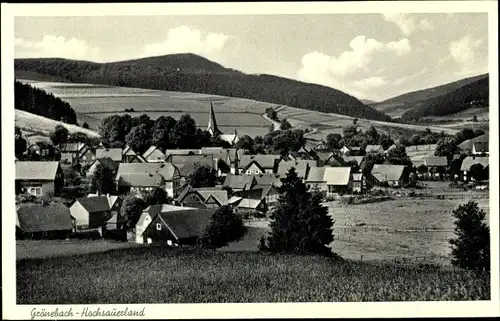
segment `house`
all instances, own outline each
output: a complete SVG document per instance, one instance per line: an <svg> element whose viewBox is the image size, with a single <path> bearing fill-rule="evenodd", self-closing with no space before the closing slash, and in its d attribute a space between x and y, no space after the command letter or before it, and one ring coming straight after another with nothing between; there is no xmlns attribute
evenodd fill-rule
<svg viewBox="0 0 500 321"><path fill-rule="evenodd" d="M327 167L314 167L309 170L309 171L305 181L306 186L312 191L315 190L323 192L327 192L326 181L324 180L325 168Z"/></svg>
<svg viewBox="0 0 500 321"><path fill-rule="evenodd" d="M17 216L19 231L22 237L39 239L44 238L67 238L71 232L73 227L72 221L69 209L65 205L57 203L51 204L22 204L17 210Z"/></svg>
<svg viewBox="0 0 500 321"><path fill-rule="evenodd" d="M59 149L61 153L61 162L66 163L73 165L80 161L80 156L86 152L89 148L86 144L82 143L65 143L67 144L63 144L59 145Z"/></svg>
<svg viewBox="0 0 500 321"><path fill-rule="evenodd" d="M253 175L255 179L256 184L254 185L267 186L273 186L278 187L282 186L281 179L277 174L273 174L267 173L269 174L263 174Z"/></svg>
<svg viewBox="0 0 500 321"><path fill-rule="evenodd" d="M252 212L256 211L261 212L266 212L268 208L265 195L263 195L263 188L256 189L255 188L239 192L228 201L229 203L236 212Z"/></svg>
<svg viewBox="0 0 500 321"><path fill-rule="evenodd" d="M326 187L326 196L332 196L338 193L345 193L349 191L352 187L352 180L351 167L325 167L323 180L325 181Z"/></svg>
<svg viewBox="0 0 500 321"><path fill-rule="evenodd" d="M292 167L295 168L296 174L297 172L298 177L304 179L307 175L308 172L311 167L316 167L316 162L314 161L300 160L290 161L286 161L282 159L278 161L277 167L277 171L276 171L280 178L281 177L286 177L287 174Z"/></svg>
<svg viewBox="0 0 500 321"><path fill-rule="evenodd" d="M426 144L424 145L418 145L406 146L405 149L406 153L409 154L419 152L425 152L428 154L432 153L433 155L437 148L437 144Z"/></svg>
<svg viewBox="0 0 500 321"><path fill-rule="evenodd" d="M345 166L345 162L339 153L329 153L328 157L326 159L322 164L324 166L341 167Z"/></svg>
<svg viewBox="0 0 500 321"><path fill-rule="evenodd" d="M164 189L170 197L176 197L180 192L182 188L181 183L181 176L178 168L172 164L168 163L120 163L117 172L117 177L118 187L126 190L134 188L136 190L141 190L153 188L157 184L162 184L160 187ZM162 180L155 174L159 174L164 179Z"/></svg>
<svg viewBox="0 0 500 321"><path fill-rule="evenodd" d="M217 170L219 176L229 173L236 174L238 166L238 161L241 156L244 152L244 150L234 148L226 149L219 147L203 147L201 150L201 154L212 155L214 162L215 169ZM224 165L219 166L222 161Z"/></svg>
<svg viewBox="0 0 500 321"><path fill-rule="evenodd" d="M365 185L364 182L363 174L361 173L353 173L352 176L352 191L356 193L360 193L364 192Z"/></svg>
<svg viewBox="0 0 500 321"><path fill-rule="evenodd" d="M255 177L256 176L248 175L238 175L228 174L225 178L223 185L223 186L230 187L233 191L234 192L248 190L252 188L253 186L257 184Z"/></svg>
<svg viewBox="0 0 500 321"><path fill-rule="evenodd" d="M374 145L368 144L365 149L365 153L383 153L384 151L382 145Z"/></svg>
<svg viewBox="0 0 500 321"><path fill-rule="evenodd" d="M70 208L71 215L74 220L74 225L75 231L97 230L102 237L102 235L108 221L112 217L108 199L106 196L95 196L97 197L78 198Z"/></svg>
<svg viewBox="0 0 500 321"><path fill-rule="evenodd" d="M239 161L238 168L240 174L245 174L249 175L256 174L272 173L276 173L277 165L278 161L281 159L281 155L242 155Z"/></svg>
<svg viewBox="0 0 500 321"><path fill-rule="evenodd" d="M119 164L108 157L104 157L106 158L99 158L94 161L89 168L86 173L86 176L89 177L93 176L95 171L96 171L98 165L101 165L107 168L113 172L115 172L118 168Z"/></svg>
<svg viewBox="0 0 500 321"><path fill-rule="evenodd" d="M208 208L218 208L225 205L228 205L228 190L216 187L206 187L204 188L198 188L194 189L205 199L205 206Z"/></svg>
<svg viewBox="0 0 500 321"><path fill-rule="evenodd" d="M37 141L33 143L28 145L26 152L24 154L33 160L39 160L41 161L46 160L52 160L54 159L55 151L54 147L51 142L47 143L43 141Z"/></svg>
<svg viewBox="0 0 500 321"><path fill-rule="evenodd" d="M273 185L258 185L258 184L254 186L252 190L260 190L261 192L260 199L264 199L266 206L269 207L275 206L277 204L279 195L278 189Z"/></svg>
<svg viewBox="0 0 500 321"><path fill-rule="evenodd" d="M166 163L170 163L179 169L180 176L185 178L192 174L195 170L197 166L208 166L215 169L214 159L213 159L212 155L198 154L200 155L168 155L166 159Z"/></svg>
<svg viewBox="0 0 500 321"><path fill-rule="evenodd" d="M473 142L472 147L472 155L488 155L489 153L489 142L485 141L481 141L483 142Z"/></svg>
<svg viewBox="0 0 500 321"><path fill-rule="evenodd" d="M137 163L146 162L146 161L142 156L142 155L136 153L131 147L127 145L122 151L122 161L128 163Z"/></svg>
<svg viewBox="0 0 500 321"><path fill-rule="evenodd" d="M317 161L318 157L317 153L313 150L312 149L310 150L303 146L298 151L294 152L293 151L289 153L289 157L294 160L312 160Z"/></svg>
<svg viewBox="0 0 500 321"><path fill-rule="evenodd" d="M358 168L361 168L363 164L364 158L364 156L343 156L342 158L344 162L344 166L351 162L353 162L357 164Z"/></svg>
<svg viewBox="0 0 500 321"><path fill-rule="evenodd" d="M123 200L120 196L107 194L106 197L108 201L109 206L111 213L111 218L107 221L106 230L113 230L122 228L126 222L125 218L121 217L120 210ZM92 193L86 196L89 197L102 197L98 194L92 194Z"/></svg>
<svg viewBox="0 0 500 321"><path fill-rule="evenodd" d="M95 160L96 158L96 154L95 149L88 146L86 146L80 150L78 157L78 161L80 164L84 166L92 164Z"/></svg>
<svg viewBox="0 0 500 321"><path fill-rule="evenodd" d="M349 152L348 152L350 156L361 156L364 152L363 148L359 146L350 146L349 148Z"/></svg>
<svg viewBox="0 0 500 321"><path fill-rule="evenodd" d="M47 195L52 194L56 196L60 195L64 184L64 176L61 168L59 162L45 162L15 161L16 173L15 179L17 184L28 193L37 196Z"/></svg>
<svg viewBox="0 0 500 321"><path fill-rule="evenodd" d="M442 178L446 171L447 165L448 167L448 162L447 157L443 156L444 157L432 156L428 156L423 159L424 163L428 170L428 172L432 173L434 177L440 177Z"/></svg>
<svg viewBox="0 0 500 321"><path fill-rule="evenodd" d="M221 140L225 141L231 145L232 146L234 146L240 139L240 137L238 136L236 128L234 128L233 134L220 134L219 137Z"/></svg>
<svg viewBox="0 0 500 321"><path fill-rule="evenodd" d="M162 175L156 173L125 173L117 175L117 187L128 190L131 192L137 193L140 195L145 192L148 192L157 188L163 189L165 185L165 181Z"/></svg>
<svg viewBox="0 0 500 321"><path fill-rule="evenodd" d="M387 183L390 186L403 186L405 166L401 165L395 165L375 164L372 169L370 175L370 179L372 179L374 184L378 185Z"/></svg>
<svg viewBox="0 0 500 321"><path fill-rule="evenodd" d="M188 184L179 195L176 200L176 203L182 206L192 207L199 208L218 208L224 205L228 205L228 191L219 187L194 188Z"/></svg>
<svg viewBox="0 0 500 321"><path fill-rule="evenodd" d="M105 158L109 158L118 163L122 162L123 160L123 150L120 148L97 148L95 154L96 159Z"/></svg>
<svg viewBox="0 0 500 321"><path fill-rule="evenodd" d="M143 234L144 243L164 243L170 245L189 245L196 244L197 240L204 235L206 229L209 225L212 217L217 209L194 209L192 210L185 210L166 212L160 212L153 217L150 223L146 228Z"/></svg>
<svg viewBox="0 0 500 321"><path fill-rule="evenodd" d="M467 156L462 162L460 170L462 174L462 177L463 181L468 181L474 178L471 177L470 169L473 165L478 164L482 165L485 170L489 172L489 157L487 156Z"/></svg>
<svg viewBox="0 0 500 321"><path fill-rule="evenodd" d="M143 153L142 157L148 162L161 162L165 161L165 154L159 149L155 146L151 146Z"/></svg>
<svg viewBox="0 0 500 321"><path fill-rule="evenodd" d="M192 210L196 208L176 206L168 204L160 204L158 205L152 205L143 210L142 214L135 226L135 233L136 243L140 243L140 244L144 243L144 237L143 233L152 220L158 213L167 212L186 210Z"/></svg>

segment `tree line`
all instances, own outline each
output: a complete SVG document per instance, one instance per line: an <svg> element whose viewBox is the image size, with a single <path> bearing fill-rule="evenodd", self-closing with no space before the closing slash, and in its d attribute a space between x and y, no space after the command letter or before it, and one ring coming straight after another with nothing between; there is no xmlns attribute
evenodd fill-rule
<svg viewBox="0 0 500 321"><path fill-rule="evenodd" d="M15 81L14 90L15 95L14 100L15 109L21 110L45 117L70 124L77 124L77 116L70 104L53 95L42 90L20 82Z"/></svg>
<svg viewBox="0 0 500 321"><path fill-rule="evenodd" d="M70 81L80 83L87 83L161 90L192 92L258 100L260 101L329 113L334 113L375 120L391 121L390 117L376 110L361 103L358 99L333 88L293 80L270 75L250 75L226 68L209 61L200 64L198 60L203 59L194 55L173 55L169 56L148 58L134 61L111 63L95 63L62 59L15 59L15 69L62 77ZM199 64L199 68L190 66Z"/></svg>
<svg viewBox="0 0 500 321"><path fill-rule="evenodd" d="M420 102L417 106L404 113L400 118L404 121L409 121L429 116L443 116L453 114L469 108L487 108L489 105L489 78L485 77L457 89L449 93Z"/></svg>
<svg viewBox="0 0 500 321"><path fill-rule="evenodd" d="M136 117L132 117L128 114L122 115L112 115L102 120L99 127L99 131L103 145L110 147L123 148L126 144L131 147L138 153L144 153L152 144L161 150L178 148L183 149L193 149L210 146L214 146L229 148L230 144L219 137L212 137L208 131L198 128L194 119L188 114L183 115L177 120L169 116L162 116L154 120L145 114Z"/></svg>

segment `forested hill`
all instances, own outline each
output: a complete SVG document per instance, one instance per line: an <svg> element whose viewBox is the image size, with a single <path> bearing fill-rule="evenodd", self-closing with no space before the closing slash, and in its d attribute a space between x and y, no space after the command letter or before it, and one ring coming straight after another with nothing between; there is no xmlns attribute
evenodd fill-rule
<svg viewBox="0 0 500 321"><path fill-rule="evenodd" d="M72 107L67 102L63 101L59 98L40 89L32 87L29 85L15 81L14 92L14 101L15 109L22 110L27 112L70 124L77 124L77 119L76 114Z"/></svg>
<svg viewBox="0 0 500 321"><path fill-rule="evenodd" d="M130 87L211 94L250 99L322 112L335 113L368 119L390 121L390 117L364 104L356 98L338 90L329 87L301 82L293 80L270 75L250 75L224 67L202 57L192 54L177 54L109 63L99 63L52 58L38 59L15 59L15 71L28 71L55 77L61 77L71 82L101 84Z"/></svg>
<svg viewBox="0 0 500 321"><path fill-rule="evenodd" d="M457 81L434 87L416 91L411 92L376 103L381 105L386 104L405 104L410 105L416 103L420 101L426 100L440 96L449 93L462 87L466 85L474 82L481 79L488 78L488 74L484 74L476 76L462 79Z"/></svg>
<svg viewBox="0 0 500 321"><path fill-rule="evenodd" d="M404 113L401 118L406 121L417 119L428 116L443 116L453 114L469 108L489 108L489 78L486 77L463 86L447 94L432 98L423 102L418 106L411 109Z"/></svg>

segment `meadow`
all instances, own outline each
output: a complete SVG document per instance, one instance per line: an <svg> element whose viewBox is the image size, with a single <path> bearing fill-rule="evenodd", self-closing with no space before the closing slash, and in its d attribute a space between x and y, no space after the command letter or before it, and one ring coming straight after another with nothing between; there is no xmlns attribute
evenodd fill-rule
<svg viewBox="0 0 500 321"><path fill-rule="evenodd" d="M107 252L55 258L23 260L17 261L17 304L45 304L192 303L337 302L471 300L488 300L490 296L489 275L476 275L470 272L459 270L401 266L390 264L377 264L313 256L275 255L264 253L226 253L206 250L183 248L173 248L151 245L132 249L111 250Z"/></svg>
<svg viewBox="0 0 500 321"><path fill-rule="evenodd" d="M280 119L286 118L292 126L300 128L314 128L306 137L317 140L324 140L329 133L337 133L342 134L345 127L353 124L354 117L336 114L330 114L312 111L304 110L287 106L281 106L276 109ZM392 136L397 137L403 134L409 135L424 131L427 127L433 132L444 132L452 135L459 131L458 129L433 125L418 125L359 119L357 124L360 129L365 131L372 125L380 132L386 133Z"/></svg>
<svg viewBox="0 0 500 321"><path fill-rule="evenodd" d="M98 136L97 132L90 130L74 125L72 125L58 121L53 120L48 118L30 113L20 110L15 110L15 125L21 128L27 137L34 135L38 135L42 134L48 136L54 129L58 125L62 125L67 128L70 133L81 132L89 136L96 137Z"/></svg>
<svg viewBox="0 0 500 321"><path fill-rule="evenodd" d="M474 199L486 214L486 221L489 222L489 198L488 193L451 191L445 188L449 182L429 182L428 188L416 192L427 194L422 197L393 196L390 200L375 203L343 205L337 200L324 203L335 223L333 228L334 240L330 246L334 252L347 259L369 261L378 261L406 263L416 265L423 263L447 266L451 264L449 239L454 237L454 220L452 213L458 206ZM265 235L269 228L268 221L256 221L248 224L256 227L260 227L252 241L247 240L246 244L256 249L260 236ZM442 195L444 199L436 198Z"/></svg>
<svg viewBox="0 0 500 321"><path fill-rule="evenodd" d="M97 130L102 119L111 115L125 113L125 109L133 109L133 112L126 112L133 116L138 116L145 113L153 119L163 116L170 116L176 119L187 113L196 121L198 127L205 129L208 123L210 101L213 105L219 128L224 134L232 134L236 128L238 135L263 136L268 132L271 123L261 116L268 107L276 105L251 100L211 95L181 92L174 92L123 87L117 87L101 85L46 82L19 79L20 81L42 89L70 103L77 114L79 123L87 123L91 129Z"/></svg>

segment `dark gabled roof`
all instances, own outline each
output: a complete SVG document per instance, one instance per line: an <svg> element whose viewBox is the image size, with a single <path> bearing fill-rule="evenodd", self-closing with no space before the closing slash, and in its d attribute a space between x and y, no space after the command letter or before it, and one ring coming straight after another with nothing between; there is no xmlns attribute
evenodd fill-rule
<svg viewBox="0 0 500 321"><path fill-rule="evenodd" d="M17 212L20 228L25 232L38 232L53 231L72 230L72 223L69 208L62 204L55 203L47 205L39 204L22 205L18 208Z"/></svg>
<svg viewBox="0 0 500 321"><path fill-rule="evenodd" d="M16 169L16 174L15 178L21 180L54 180L59 166L59 162L49 161L50 162L38 161L27 161L29 162L22 161L18 161L15 163Z"/></svg>
<svg viewBox="0 0 500 321"><path fill-rule="evenodd" d="M61 144L59 147L60 151L63 152L75 153L81 151L86 145L83 143L67 143L65 144Z"/></svg>
<svg viewBox="0 0 500 321"><path fill-rule="evenodd" d="M113 148L107 149L103 148L100 148L96 149L96 158L104 158L108 157L115 161L120 162L124 159L123 158L122 149L118 148Z"/></svg>
<svg viewBox="0 0 500 321"><path fill-rule="evenodd" d="M248 189L255 183L255 179L254 176L250 175L238 175L228 174L225 178L225 180L223 184L223 186L228 186L234 189Z"/></svg>
<svg viewBox="0 0 500 321"><path fill-rule="evenodd" d="M155 173L125 173L117 176L118 184L119 186L138 187L159 187L163 186L165 181L162 175Z"/></svg>
<svg viewBox="0 0 500 321"><path fill-rule="evenodd" d="M202 236L210 223L212 217L216 210L217 209L196 209L194 210L186 210L158 213L157 216L163 220L178 239Z"/></svg>
<svg viewBox="0 0 500 321"><path fill-rule="evenodd" d="M277 174L266 173L264 174L256 175L252 175L255 177L256 183L256 184L261 185L271 185L275 184L275 183L278 178L276 175Z"/></svg>
<svg viewBox="0 0 500 321"><path fill-rule="evenodd" d="M433 156L429 156L424 159L424 161L426 166L447 166L448 164L447 157L443 156L444 157Z"/></svg>
<svg viewBox="0 0 500 321"><path fill-rule="evenodd" d="M276 162L282 157L279 155L263 155L259 154L257 155L242 155L239 162L238 168L242 169L246 168L253 162L257 162L262 168L267 169L274 169Z"/></svg>
<svg viewBox="0 0 500 321"><path fill-rule="evenodd" d="M379 164L375 164L372 169L371 174L374 177L380 182L389 181L397 181L401 179L405 166L401 165L391 165Z"/></svg>
<svg viewBox="0 0 500 321"><path fill-rule="evenodd" d="M88 213L93 213L98 212L109 211L110 209L108 198L105 196L96 196L98 197L94 197L78 198L77 200L85 209Z"/></svg>
<svg viewBox="0 0 500 321"><path fill-rule="evenodd" d="M177 171L178 171L177 167L172 164L168 163L120 163L118 169L117 175L128 174L142 174L157 173L161 175L167 181L171 181L174 177Z"/></svg>

